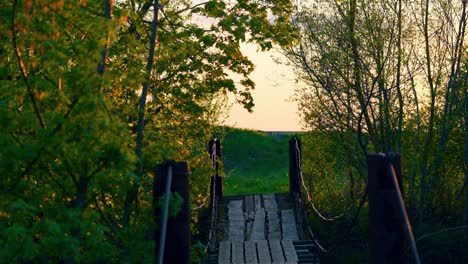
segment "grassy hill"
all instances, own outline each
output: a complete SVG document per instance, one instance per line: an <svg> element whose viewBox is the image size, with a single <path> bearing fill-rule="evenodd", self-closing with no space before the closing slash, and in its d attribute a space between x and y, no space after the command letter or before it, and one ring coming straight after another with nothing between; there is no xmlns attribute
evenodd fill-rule
<svg viewBox="0 0 468 264"><path fill-rule="evenodd" d="M230 128L223 128L224 140L222 141L223 153L223 161L225 178L224 189L225 195L236 195L256 193L272 193L287 192L289 184L288 173L289 169L288 148L288 141L292 135L284 134L274 134L255 131Z"/></svg>

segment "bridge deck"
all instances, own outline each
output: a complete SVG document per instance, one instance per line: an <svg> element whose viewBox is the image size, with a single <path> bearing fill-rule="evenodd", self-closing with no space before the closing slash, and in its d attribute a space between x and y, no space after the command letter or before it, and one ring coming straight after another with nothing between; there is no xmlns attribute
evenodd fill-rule
<svg viewBox="0 0 468 264"><path fill-rule="evenodd" d="M314 245L309 241L300 241L297 230L294 214L291 202L287 194L269 194L267 195L254 195L231 197L224 197L224 212L220 216L220 221L225 223L221 236L223 237L219 243L218 254L210 257L208 263L308 263L319 263L318 258L314 252Z"/></svg>

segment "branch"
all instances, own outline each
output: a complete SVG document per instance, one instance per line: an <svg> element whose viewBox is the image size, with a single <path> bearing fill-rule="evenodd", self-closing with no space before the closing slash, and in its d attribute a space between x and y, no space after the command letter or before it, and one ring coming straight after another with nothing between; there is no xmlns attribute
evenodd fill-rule
<svg viewBox="0 0 468 264"><path fill-rule="evenodd" d="M37 154L30 162L24 171L17 178L11 186L5 189L1 190L0 189L0 194L3 194L8 193L14 190L21 180L23 178L27 175L39 159L43 150L45 149L46 145L43 144L39 149ZM64 122L68 117L71 112L77 103L79 99L80 98L76 98L71 104L69 109L65 115L63 121L59 123L53 131L50 136L54 136L61 128Z"/></svg>
<svg viewBox="0 0 468 264"><path fill-rule="evenodd" d="M46 128L46 125L44 120L42 116L39 111L33 92L29 84L29 83L25 66L21 58L21 52L17 44L17 36L16 38L17 33L15 27L15 16L17 4L17 0L14 0L13 3L11 21L11 27L13 43L13 48L14 48L18 63L25 84L30 98L33 104L33 107L36 115L38 119L39 123L42 128Z"/></svg>

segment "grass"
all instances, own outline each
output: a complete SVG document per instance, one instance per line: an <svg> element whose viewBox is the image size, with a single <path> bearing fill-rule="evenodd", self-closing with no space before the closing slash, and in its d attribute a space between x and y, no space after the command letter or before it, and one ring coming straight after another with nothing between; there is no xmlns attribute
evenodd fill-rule
<svg viewBox="0 0 468 264"><path fill-rule="evenodd" d="M236 195L251 194L276 193L287 192L289 187L289 180L288 176L289 168L288 145L289 135L275 136L269 136L265 133L249 130L245 130L230 128L224 128L225 136L222 143L223 149L223 162L225 179L224 186L224 195Z"/></svg>

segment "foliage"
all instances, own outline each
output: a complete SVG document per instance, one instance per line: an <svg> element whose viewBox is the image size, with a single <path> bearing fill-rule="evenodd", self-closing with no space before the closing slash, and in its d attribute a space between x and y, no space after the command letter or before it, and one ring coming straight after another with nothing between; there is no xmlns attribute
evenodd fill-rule
<svg viewBox="0 0 468 264"><path fill-rule="evenodd" d="M223 167L225 176L224 191L225 195L237 195L251 193L274 193L287 192L289 184L288 171L288 142L289 138L287 135L269 136L264 132L259 132L247 130L235 129L224 127L225 133L224 141L222 139L223 155Z"/></svg>
<svg viewBox="0 0 468 264"><path fill-rule="evenodd" d="M366 155L370 153L395 151L402 154L404 195L416 237L441 228L468 224L468 133L466 55L465 41L466 31L467 1L400 1L349 0L343 1L313 1L299 5L293 17L293 22L298 28L301 41L284 49L286 55L298 71L297 78L308 85L296 91L296 97L304 123L312 132L303 136L304 161L303 165L305 180L312 191L314 201L325 214L334 215L345 213L344 220L331 227L327 224L318 224L319 229L332 230L332 236L322 232L326 238L343 237L343 231L348 229L367 187L366 165ZM437 260L433 250L449 256L453 262L462 262L465 253L446 239L442 242L447 246L422 246L421 255L424 260ZM357 245L365 247L365 236L351 230L344 239L351 239L348 243L335 242L354 251ZM336 250L331 259L338 261L341 253ZM358 216L360 223L368 218ZM361 215L367 211L365 203ZM359 223L352 227L359 231ZM466 238L458 241L466 244Z"/></svg>
<svg viewBox="0 0 468 264"><path fill-rule="evenodd" d="M250 111L253 105L251 94L254 84L249 78L254 66L240 51L240 42L247 41L258 43L262 49L268 49L275 43L288 46L296 35L289 21L292 5L290 1L240 1L233 5L220 1L208 1L197 5L189 1L55 1L12 0L0 2L0 114L3 118L0 122L0 172L3 176L0 181L0 258L2 262L73 263L112 263L153 262L154 243L151 234L155 227L152 217L152 187L154 166L165 159L188 160L191 164L192 195L195 204L200 204L206 194L210 169L205 144L219 120L229 92ZM154 19L158 34L153 72L145 69L151 32L150 22ZM137 120L144 113L143 125L142 157L137 150ZM149 91L145 109L137 107L146 78ZM154 3L159 3L159 20L152 16L150 12ZM238 74L240 82L236 83L229 74ZM141 163L143 171L136 170Z"/></svg>

